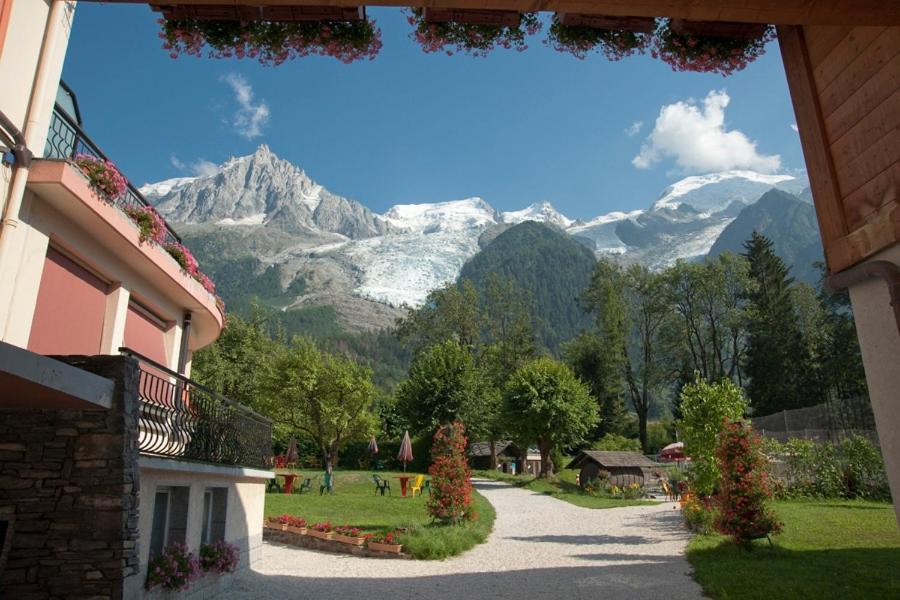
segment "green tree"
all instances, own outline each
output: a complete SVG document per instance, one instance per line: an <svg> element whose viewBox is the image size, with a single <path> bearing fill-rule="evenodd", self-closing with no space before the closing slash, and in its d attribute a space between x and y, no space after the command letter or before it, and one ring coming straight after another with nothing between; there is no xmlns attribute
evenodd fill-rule
<svg viewBox="0 0 900 600"><path fill-rule="evenodd" d="M754 231L752 238L745 243L746 255L750 265L751 288L748 293L749 309L748 344L746 370L749 380L747 388L754 414L764 415L787 409L813 404L822 401L814 376L815 372L808 349L804 347L792 290L794 280L789 276L788 269L774 251L770 240Z"/></svg>
<svg viewBox="0 0 900 600"><path fill-rule="evenodd" d="M402 411L414 429L419 432L434 432L439 425L459 420L471 424L470 429L474 429L477 436L484 433L484 415L489 414L494 408L491 404L492 394L486 392L486 379L477 369L473 355L459 343L452 339L424 348L415 358L409 372L409 377L398 385L396 394Z"/></svg>
<svg viewBox="0 0 900 600"><path fill-rule="evenodd" d="M374 410L376 391L371 379L371 371L344 356L321 353L312 341L304 338L295 338L290 346L285 348L273 358L273 366L266 385L267 413L278 426L303 433L316 443L321 452L326 471L331 473L343 444L352 439L364 439L375 432L378 422Z"/></svg>
<svg viewBox="0 0 900 600"><path fill-rule="evenodd" d="M715 456L718 435L727 421L735 421L742 418L747 408L747 401L741 389L727 378L712 384L698 377L694 383L685 386L682 391L680 404L682 417L677 423L677 428L684 443L686 454L691 458L692 466L690 474L693 492L706 496L713 492L719 477Z"/></svg>
<svg viewBox="0 0 900 600"><path fill-rule="evenodd" d="M536 441L541 452L541 468L540 477L551 477L554 472L554 466L550 459L551 451L558 450L581 443L593 428L598 418L596 406L589 393L588 389L565 364L548 358L539 358L525 365L515 372L508 382L504 395L504 413L508 420L508 427L516 439L526 442Z"/></svg>
<svg viewBox="0 0 900 600"><path fill-rule="evenodd" d="M454 340L465 349L474 352L475 345L480 341L482 328L478 291L469 281L463 281L458 285L450 283L429 293L425 303L421 308L409 310L407 315L397 321L397 335L412 346L415 351L448 340Z"/></svg>
<svg viewBox="0 0 900 600"><path fill-rule="evenodd" d="M623 399L623 383L619 365L621 361L621 351L607 352L608 346L594 333L585 331L563 346L564 357L566 362L579 378L589 386L592 395L596 400L600 420L594 435L599 438L609 434L622 434L627 424L627 415Z"/></svg>

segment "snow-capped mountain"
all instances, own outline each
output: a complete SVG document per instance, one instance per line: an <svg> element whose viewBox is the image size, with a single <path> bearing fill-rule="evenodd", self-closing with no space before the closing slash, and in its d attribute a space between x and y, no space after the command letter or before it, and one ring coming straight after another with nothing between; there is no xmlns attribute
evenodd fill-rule
<svg viewBox="0 0 900 600"><path fill-rule="evenodd" d="M380 216L359 203L333 194L294 165L275 156L267 146L260 146L253 155L228 159L214 174L171 179L140 188L169 221L177 225L187 241L216 239L214 260L218 264L249 255L257 260L261 271L277 266L283 289L302 289L287 308L327 304L335 307L349 327L376 328L390 325L400 313L395 307L421 305L430 290L456 279L463 265L503 230L527 220L551 224L591 247L597 256L612 255L625 262L641 262L653 268L664 268L677 260L703 257L742 209L773 188L797 194L807 186L805 179L786 175L766 175L742 170L688 177L669 186L646 211L614 212L581 222L561 214L547 201L516 211L499 212L481 197L426 204L397 204Z"/></svg>

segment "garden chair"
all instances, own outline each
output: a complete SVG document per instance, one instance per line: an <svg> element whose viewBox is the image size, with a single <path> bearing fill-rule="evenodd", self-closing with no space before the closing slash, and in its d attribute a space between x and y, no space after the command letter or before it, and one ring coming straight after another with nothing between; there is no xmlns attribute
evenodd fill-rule
<svg viewBox="0 0 900 600"><path fill-rule="evenodd" d="M266 486L266 493L278 493L278 494L282 493L282 486L278 483L276 478L274 478L269 480Z"/></svg>
<svg viewBox="0 0 900 600"><path fill-rule="evenodd" d="M376 495L380 490L381 495L384 496L386 490L390 496L391 492L389 481L380 477L380 476L376 474L372 474L373 481L376 487L375 491Z"/></svg>
<svg viewBox="0 0 900 600"><path fill-rule="evenodd" d="M310 478L308 477L303 479L299 486L296 488L299 495L302 495L304 492L311 493L314 481L318 479L318 475L314 476L316 477Z"/></svg>
<svg viewBox="0 0 900 600"><path fill-rule="evenodd" d="M427 491L427 492L430 497L431 493L431 480L426 480L424 483L424 490Z"/></svg>
<svg viewBox="0 0 900 600"><path fill-rule="evenodd" d="M323 482L320 486L320 496L327 492L327 493L332 494L334 493L334 474L325 473L324 477Z"/></svg>
<svg viewBox="0 0 900 600"><path fill-rule="evenodd" d="M425 480L424 475L418 475L413 483L410 488L411 494L412 492L412 497L415 497L417 492L420 496L422 494L422 490Z"/></svg>

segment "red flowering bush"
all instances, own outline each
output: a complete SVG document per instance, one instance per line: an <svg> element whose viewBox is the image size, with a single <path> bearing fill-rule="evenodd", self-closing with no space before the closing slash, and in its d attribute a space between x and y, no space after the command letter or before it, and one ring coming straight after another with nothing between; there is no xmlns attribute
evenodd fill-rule
<svg viewBox="0 0 900 600"><path fill-rule="evenodd" d="M716 457L721 476L720 490L717 499L719 513L715 521L715 529L724 535L732 537L736 543L746 546L754 539L777 533L782 529L782 524L765 502L773 496L768 483L767 461L761 450L761 440L749 427L740 421L726 422L723 430L719 435Z"/></svg>
<svg viewBox="0 0 900 600"><path fill-rule="evenodd" d="M153 207L147 206L129 206L124 208L124 211L138 227L140 231L140 241L144 243L153 242L163 245L166 240L166 224L163 218Z"/></svg>
<svg viewBox="0 0 900 600"><path fill-rule="evenodd" d="M671 66L673 70L716 73L726 76L743 69L749 64L764 54L766 44L775 38L775 29L769 26L761 36L754 38L741 38L698 35L676 32L668 21L657 30L653 43L652 56L662 60Z"/></svg>
<svg viewBox="0 0 900 600"><path fill-rule="evenodd" d="M467 441L463 424L457 421L450 425L439 428L433 439L432 454L433 462L429 469L431 480L431 494L427 503L428 509L433 518L446 524L456 524L472 518L471 507L471 473L465 455Z"/></svg>
<svg viewBox="0 0 900 600"><path fill-rule="evenodd" d="M209 544L204 544L200 546L200 566L204 572L214 571L221 573L230 573L236 571L239 561L239 548L235 545L229 543L222 540Z"/></svg>
<svg viewBox="0 0 900 600"><path fill-rule="evenodd" d="M346 63L367 58L371 60L378 54L382 46L381 31L371 19L347 22L340 21L304 22L281 23L261 21L248 22L200 20L173 20L159 19L162 30L159 35L164 41L163 46L173 59L183 54L201 57L206 47L206 56L213 58L253 58L265 65L278 65L287 60L313 55L330 56Z"/></svg>
<svg viewBox="0 0 900 600"><path fill-rule="evenodd" d="M187 546L176 542L168 545L160 554L152 557L149 564L146 585L148 589L158 586L168 590L184 590L200 576L200 566L197 557L188 550Z"/></svg>
<svg viewBox="0 0 900 600"><path fill-rule="evenodd" d="M102 159L86 154L78 154L75 159L76 164L88 179L91 186L100 197L108 202L113 202L119 199L124 195L127 188L127 181L114 164L110 161Z"/></svg>
<svg viewBox="0 0 900 600"><path fill-rule="evenodd" d="M570 53L580 60L585 59L588 53L595 50L603 54L608 60L617 61L625 57L638 53L643 53L650 44L652 38L651 34L640 33L627 30L601 29L583 26L573 26L563 25L555 15L548 33L546 44L557 51Z"/></svg>
<svg viewBox="0 0 900 600"><path fill-rule="evenodd" d="M477 57L485 57L497 47L523 51L528 48L525 39L526 35L535 35L541 28L541 24L536 13L523 13L517 26L475 24L454 22L430 23L425 21L423 8L409 8L407 16L407 22L415 28L410 37L421 45L425 53L444 52L449 56L457 52L465 52Z"/></svg>

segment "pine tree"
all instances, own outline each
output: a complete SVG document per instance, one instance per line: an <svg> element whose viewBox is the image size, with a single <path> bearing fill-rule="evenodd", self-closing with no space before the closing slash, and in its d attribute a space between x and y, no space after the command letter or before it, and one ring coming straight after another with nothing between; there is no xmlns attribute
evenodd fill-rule
<svg viewBox="0 0 900 600"><path fill-rule="evenodd" d="M598 413L601 419L594 434L598 439L609 433L622 434L627 426L628 418L624 403L624 384L620 369L621 355L618 347L612 354L597 335L589 332L583 332L563 347L565 361L580 379L589 386L591 393L598 405Z"/></svg>
<svg viewBox="0 0 900 600"><path fill-rule="evenodd" d="M815 391L819 388L810 381L810 361L804 345L791 290L794 282L782 260L774 253L772 241L754 231L752 238L744 244L750 267L751 288L748 293L749 307L748 341L746 373L750 380L747 388L754 414L763 415L820 402Z"/></svg>

